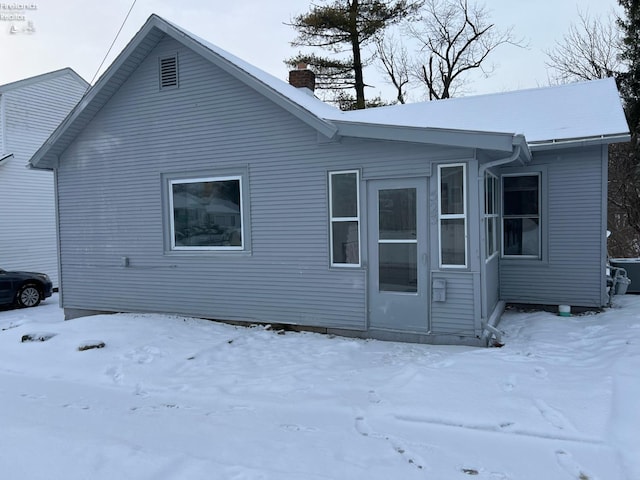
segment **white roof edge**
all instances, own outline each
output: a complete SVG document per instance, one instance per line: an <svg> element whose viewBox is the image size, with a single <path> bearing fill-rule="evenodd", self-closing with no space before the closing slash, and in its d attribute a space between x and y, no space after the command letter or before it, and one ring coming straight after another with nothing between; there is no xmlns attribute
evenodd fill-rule
<svg viewBox="0 0 640 480"><path fill-rule="evenodd" d="M29 77L11 82L0 86L0 94L15 89L20 88L54 77L66 74L70 74L80 83L86 87L89 88L89 83L70 67L63 67L63 68L56 70L39 74Z"/></svg>
<svg viewBox="0 0 640 480"><path fill-rule="evenodd" d="M566 148L578 146L584 146L598 144L625 143L629 141L631 137L629 133L619 133L617 134L611 134L588 137L567 139L558 139L536 142L530 142L529 147L534 150L540 150L552 148Z"/></svg>

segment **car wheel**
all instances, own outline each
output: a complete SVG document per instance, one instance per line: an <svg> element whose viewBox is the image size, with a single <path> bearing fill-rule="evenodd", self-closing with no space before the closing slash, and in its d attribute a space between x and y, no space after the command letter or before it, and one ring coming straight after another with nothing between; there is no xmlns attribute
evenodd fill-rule
<svg viewBox="0 0 640 480"><path fill-rule="evenodd" d="M39 288L34 284L26 284L21 287L18 292L16 299L19 307L33 307L38 306L42 299L42 295Z"/></svg>

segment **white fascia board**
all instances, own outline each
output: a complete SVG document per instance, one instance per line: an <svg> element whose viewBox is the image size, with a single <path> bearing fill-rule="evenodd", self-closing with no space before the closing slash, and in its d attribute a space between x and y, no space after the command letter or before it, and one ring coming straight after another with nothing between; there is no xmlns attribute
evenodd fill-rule
<svg viewBox="0 0 640 480"><path fill-rule="evenodd" d="M609 135L605 135L594 137L556 140L529 143L530 151L540 151L563 148L571 148L587 146L599 145L617 143L622 143L630 141L631 136L627 133L619 133L621 134Z"/></svg>
<svg viewBox="0 0 640 480"><path fill-rule="evenodd" d="M348 122L334 121L338 127L338 134L347 137L369 138L374 139L402 141L448 146L472 148L509 152L513 150L514 134L510 133L469 131L446 129L427 128Z"/></svg>

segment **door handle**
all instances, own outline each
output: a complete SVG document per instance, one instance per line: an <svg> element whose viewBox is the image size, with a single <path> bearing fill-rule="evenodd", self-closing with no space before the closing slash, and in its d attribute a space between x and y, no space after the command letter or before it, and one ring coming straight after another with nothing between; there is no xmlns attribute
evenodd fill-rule
<svg viewBox="0 0 640 480"><path fill-rule="evenodd" d="M425 265L426 267L428 259L428 255L425 253L423 253L422 256L422 261L423 265Z"/></svg>

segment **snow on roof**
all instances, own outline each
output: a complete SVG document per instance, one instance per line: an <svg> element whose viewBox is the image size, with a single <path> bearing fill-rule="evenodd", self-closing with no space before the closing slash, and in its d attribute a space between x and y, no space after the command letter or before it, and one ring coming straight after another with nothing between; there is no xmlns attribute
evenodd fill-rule
<svg viewBox="0 0 640 480"><path fill-rule="evenodd" d="M624 135L628 133L628 128L615 82L612 78L555 86L491 94L343 112L285 81L275 77L201 38L186 31L177 25L167 22L219 56L240 68L248 74L319 118L331 121L424 128L519 134L523 134L530 143Z"/></svg>
<svg viewBox="0 0 640 480"><path fill-rule="evenodd" d="M446 141L450 137L441 138L439 131L476 132L503 135L523 134L529 143L576 139L603 139L616 137L618 142L629 133L615 82L609 79L560 86L460 98L345 112L323 102L309 93L269 74L205 40L154 14L150 16L146 23L93 87L30 160L31 165L37 168L48 168L108 99L148 53L149 46L144 41L156 28L193 48L244 82L270 98L329 137L340 132L341 126L347 136L354 133L347 126L357 126L359 137L386 138L390 136L384 126L394 127L393 138L397 138L397 129L406 127L408 141L434 142L439 140ZM497 139L496 145L502 145L504 139ZM124 74L116 75L121 68ZM425 130L432 134L424 136Z"/></svg>
<svg viewBox="0 0 640 480"><path fill-rule="evenodd" d="M335 116L339 116L342 111L322 101L313 95L310 95L308 90L303 89L292 86L286 81L276 77L266 72L202 38L187 31L181 27L163 19L162 20L183 33L215 54L239 68L257 80L283 96L287 98L318 117L324 119L330 119Z"/></svg>
<svg viewBox="0 0 640 480"><path fill-rule="evenodd" d="M628 128L615 82L612 78L555 86L484 95L384 107L348 112L332 119L354 122L411 127L436 128L523 134L529 143L623 135L628 134Z"/></svg>

